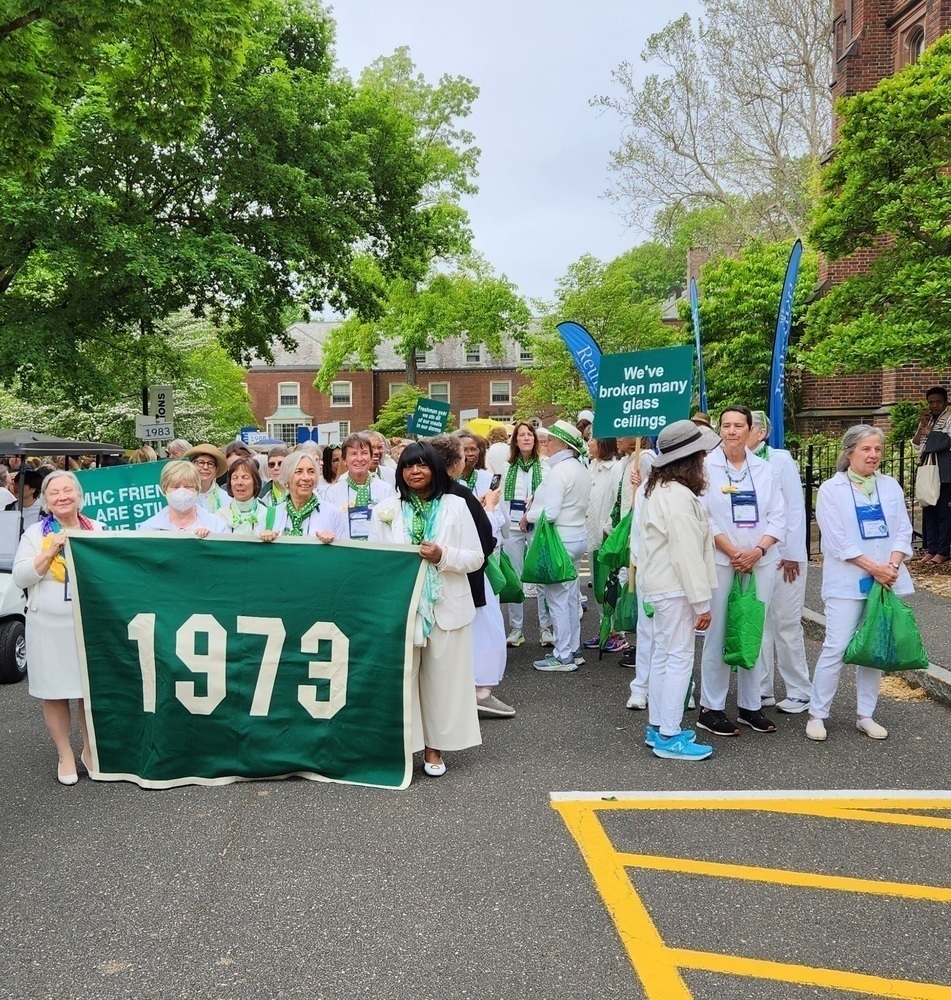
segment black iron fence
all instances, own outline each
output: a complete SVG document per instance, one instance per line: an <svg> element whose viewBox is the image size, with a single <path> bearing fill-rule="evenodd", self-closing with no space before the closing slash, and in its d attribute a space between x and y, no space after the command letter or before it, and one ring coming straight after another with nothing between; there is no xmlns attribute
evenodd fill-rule
<svg viewBox="0 0 951 1000"><path fill-rule="evenodd" d="M835 474L839 447L834 441L827 444L803 446L795 457L798 464L804 491L806 510L806 543L810 558L818 554L820 533L815 521L815 504L817 492L820 485ZM896 479L902 486L916 535L920 535L920 514L916 508L915 485L915 474L917 467L917 449L906 440L896 443L888 442L885 447L880 471Z"/></svg>

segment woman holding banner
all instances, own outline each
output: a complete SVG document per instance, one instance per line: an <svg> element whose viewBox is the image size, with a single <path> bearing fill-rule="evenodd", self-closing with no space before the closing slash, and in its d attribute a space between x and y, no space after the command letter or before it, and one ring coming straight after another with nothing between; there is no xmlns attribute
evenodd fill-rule
<svg viewBox="0 0 951 1000"><path fill-rule="evenodd" d="M474 690L472 638L470 628L476 613L467 574L481 569L485 557L476 527L463 499L449 493L450 479L442 461L428 442L416 442L404 448L396 472L399 495L380 502L372 513L370 543L418 545L421 558L428 564L415 625L414 682L412 686L412 745L414 751L424 750L424 772L435 777L447 772L442 753L482 744Z"/></svg>
<svg viewBox="0 0 951 1000"><path fill-rule="evenodd" d="M40 502L49 513L24 532L15 555L12 575L14 585L27 591L26 646L29 665L29 694L43 700L44 719L58 753L57 780L64 785L74 785L78 780L75 757L70 741L71 718L70 699L79 699L77 711L82 739L81 759L86 767L88 745L78 651L74 626L68 574L63 552L67 539L65 530L102 531L100 524L81 515L82 489L76 476L72 472L56 471L45 478L41 491Z"/></svg>
<svg viewBox="0 0 951 1000"><path fill-rule="evenodd" d="M193 533L201 539L211 534L225 533L227 529L222 520L199 506L199 494L201 482L199 472L192 462L174 460L166 463L160 477L160 489L169 505L136 526L139 531L176 531Z"/></svg>
<svg viewBox="0 0 951 1000"><path fill-rule="evenodd" d="M348 538L348 527L346 519L338 507L322 501L315 492L318 482L318 460L308 451L294 451L284 459L278 478L279 483L287 492L284 501L273 508L274 514L273 525L269 524L259 536L265 541L272 541L279 536L301 537L314 536L324 543L332 542L335 537Z"/></svg>

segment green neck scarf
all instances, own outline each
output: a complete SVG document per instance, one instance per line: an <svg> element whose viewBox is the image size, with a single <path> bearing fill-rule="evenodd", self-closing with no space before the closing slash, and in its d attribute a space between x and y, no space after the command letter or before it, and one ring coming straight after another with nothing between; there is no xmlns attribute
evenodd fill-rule
<svg viewBox="0 0 951 1000"><path fill-rule="evenodd" d="M365 485L358 485L348 473L347 480L348 487L354 491L356 495L355 506L369 506L371 501L371 497L370 478L368 477Z"/></svg>
<svg viewBox="0 0 951 1000"><path fill-rule="evenodd" d="M299 510L295 507L288 493L286 500L287 515L291 525L290 529L285 528L284 535L301 537L303 522L315 511L319 511L319 502L316 495L312 495Z"/></svg>
<svg viewBox="0 0 951 1000"><path fill-rule="evenodd" d="M253 530L258 520L258 500L256 496L247 501L240 501L234 500L226 509L228 520L233 529L246 526Z"/></svg>
<svg viewBox="0 0 951 1000"><path fill-rule="evenodd" d="M466 485L473 494L475 493L476 485L478 477L476 469L473 469L469 477L462 476L458 481Z"/></svg>
<svg viewBox="0 0 951 1000"><path fill-rule="evenodd" d="M758 457L766 461L769 461L770 450L767 444L764 441L753 453Z"/></svg>
<svg viewBox="0 0 951 1000"><path fill-rule="evenodd" d="M875 491L875 478L874 473L869 476L863 476L848 469L847 474L850 482L860 490L867 498L871 498Z"/></svg>
<svg viewBox="0 0 951 1000"><path fill-rule="evenodd" d="M425 501L411 492L410 499L413 511L410 533L412 543L418 545L425 541L426 528L431 516L433 505L433 499Z"/></svg>
<svg viewBox="0 0 951 1000"><path fill-rule="evenodd" d="M520 455L515 463L510 463L506 476L504 488L503 499L509 501L516 499L514 495L517 475L518 471L526 472L531 471L531 496L535 493L542 480L541 462L533 458L526 462Z"/></svg>

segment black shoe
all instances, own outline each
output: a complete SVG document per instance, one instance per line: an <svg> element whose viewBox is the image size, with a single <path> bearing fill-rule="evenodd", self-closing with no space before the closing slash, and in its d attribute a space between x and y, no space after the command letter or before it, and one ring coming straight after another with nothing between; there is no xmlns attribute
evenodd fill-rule
<svg viewBox="0 0 951 1000"><path fill-rule="evenodd" d="M738 710L738 723L752 728L755 732L770 733L778 731L775 725L761 710L747 710L742 708Z"/></svg>
<svg viewBox="0 0 951 1000"><path fill-rule="evenodd" d="M721 711L701 708L696 723L697 727L721 736L740 736L740 729Z"/></svg>
<svg viewBox="0 0 951 1000"><path fill-rule="evenodd" d="M624 653L617 662L618 666L629 668L636 668L636 654L635 650L632 646L629 650L624 652Z"/></svg>

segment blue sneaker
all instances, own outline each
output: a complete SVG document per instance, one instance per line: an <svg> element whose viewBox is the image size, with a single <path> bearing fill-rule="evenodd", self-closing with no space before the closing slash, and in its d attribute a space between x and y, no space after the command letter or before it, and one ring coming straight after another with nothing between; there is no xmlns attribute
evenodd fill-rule
<svg viewBox="0 0 951 1000"><path fill-rule="evenodd" d="M570 672L578 670L578 666L575 662L573 657L564 662L553 655L549 655L543 659L534 662L533 665L536 670L550 672Z"/></svg>
<svg viewBox="0 0 951 1000"><path fill-rule="evenodd" d="M600 647L600 636L595 635L583 641L582 646L586 649L596 649Z"/></svg>
<svg viewBox="0 0 951 1000"><path fill-rule="evenodd" d="M658 731L653 727L647 724L645 733L644 744L652 749L661 738ZM682 735L688 737L691 743L696 740L696 734L694 730L690 729L686 730L682 730Z"/></svg>
<svg viewBox="0 0 951 1000"><path fill-rule="evenodd" d="M702 760L708 758L713 752L713 747L694 742L682 731L675 736L665 740L658 734L655 744L652 748L653 755L663 758L679 760Z"/></svg>

